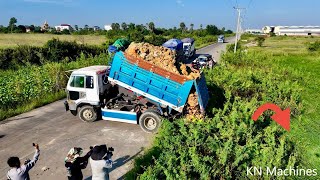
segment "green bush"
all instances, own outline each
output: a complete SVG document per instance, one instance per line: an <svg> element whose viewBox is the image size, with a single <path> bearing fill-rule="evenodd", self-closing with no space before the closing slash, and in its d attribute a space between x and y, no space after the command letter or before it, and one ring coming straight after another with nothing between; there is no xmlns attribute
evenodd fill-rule
<svg viewBox="0 0 320 180"><path fill-rule="evenodd" d="M43 47L27 46L21 46L14 48L0 49L0 69L17 69L21 66L30 65L30 64L39 65L43 64L45 62L58 62L67 58L71 61L77 59L81 53L86 55L90 55L94 56L103 53L104 49L103 47L92 46L80 44L78 44L75 42L61 41L57 39L52 39L47 42Z"/></svg>
<svg viewBox="0 0 320 180"><path fill-rule="evenodd" d="M259 47L262 47L263 43L264 43L265 39L263 36L259 36L255 38L255 40L258 44Z"/></svg>
<svg viewBox="0 0 320 180"><path fill-rule="evenodd" d="M320 49L320 41L314 41L316 42L308 43L307 45L307 49L312 52L317 51L319 51Z"/></svg>

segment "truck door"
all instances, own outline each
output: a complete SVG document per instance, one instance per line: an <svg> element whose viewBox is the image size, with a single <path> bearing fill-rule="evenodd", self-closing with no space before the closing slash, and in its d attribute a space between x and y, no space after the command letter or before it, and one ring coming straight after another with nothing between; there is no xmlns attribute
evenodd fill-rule
<svg viewBox="0 0 320 180"><path fill-rule="evenodd" d="M84 89L85 76L81 75L74 75L70 77L69 86L72 88L69 88L69 92L68 97L69 95L68 99L75 101L79 101L77 100L85 98L85 87Z"/></svg>

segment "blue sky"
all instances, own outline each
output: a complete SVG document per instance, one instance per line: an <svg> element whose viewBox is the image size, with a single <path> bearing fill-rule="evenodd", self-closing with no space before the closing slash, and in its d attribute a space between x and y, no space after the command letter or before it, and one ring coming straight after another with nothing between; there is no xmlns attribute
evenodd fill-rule
<svg viewBox="0 0 320 180"><path fill-rule="evenodd" d="M319 8L320 6L320 1L314 0L222 0L0 0L0 24L7 26L10 17L16 17L18 20L18 24L31 25L29 24L41 25L46 19L50 26L66 23L73 25L77 24L81 27L87 24L91 26L97 25L102 27L105 24L110 24L113 22L132 22L136 24L144 24L148 22L153 21L157 27L168 27L179 26L180 22L184 21L188 27L191 23L195 24L196 29L201 24L205 25L212 24L234 30L236 25L236 12L232 7L237 4L242 7L247 8L243 15L243 28L260 28L265 25L320 25L318 18L320 14Z"/></svg>

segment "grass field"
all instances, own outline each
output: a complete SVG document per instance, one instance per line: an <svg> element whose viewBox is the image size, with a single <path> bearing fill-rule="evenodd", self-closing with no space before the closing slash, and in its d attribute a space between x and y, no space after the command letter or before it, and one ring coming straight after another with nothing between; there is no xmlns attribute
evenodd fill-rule
<svg viewBox="0 0 320 180"><path fill-rule="evenodd" d="M40 46L44 45L47 41L53 38L57 38L61 40L74 41L78 42L77 43L93 45L100 45L106 41L106 40L105 36L91 35L63 35L43 34L0 34L0 48L17 47L15 46L23 45L27 45Z"/></svg>
<svg viewBox="0 0 320 180"><path fill-rule="evenodd" d="M272 37L267 39L262 47L249 47L249 51L253 51L270 54L272 55L271 65L275 68L284 68L302 76L302 80L296 80L301 87L302 91L301 95L303 107L301 119L293 119L291 122L292 130L288 133L290 137L292 137L300 150L302 157L302 165L308 168L315 168L320 169L320 98L319 94L320 88L320 56L319 52L309 52L307 49L306 43L320 40L320 38L300 37Z"/></svg>

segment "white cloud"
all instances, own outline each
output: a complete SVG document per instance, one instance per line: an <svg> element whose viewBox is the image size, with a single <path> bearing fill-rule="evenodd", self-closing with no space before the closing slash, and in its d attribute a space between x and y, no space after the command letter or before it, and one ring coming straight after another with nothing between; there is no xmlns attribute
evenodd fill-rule
<svg viewBox="0 0 320 180"><path fill-rule="evenodd" d="M182 0L176 0L176 3L180 6L184 7L184 4Z"/></svg>

